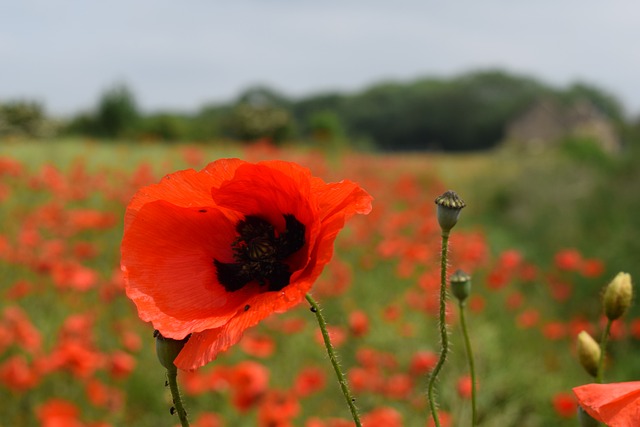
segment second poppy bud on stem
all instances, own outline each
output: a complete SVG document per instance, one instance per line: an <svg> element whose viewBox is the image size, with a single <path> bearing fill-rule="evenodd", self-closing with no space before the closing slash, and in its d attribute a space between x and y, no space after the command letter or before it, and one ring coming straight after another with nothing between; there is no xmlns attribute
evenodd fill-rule
<svg viewBox="0 0 640 427"><path fill-rule="evenodd" d="M471 290L471 277L466 273L462 270L458 269L454 274L450 276L450 283L452 294L463 304L470 294Z"/></svg>
<svg viewBox="0 0 640 427"><path fill-rule="evenodd" d="M604 293L603 302L605 314L609 320L613 321L621 317L630 306L632 298L632 284L630 274L626 273L620 272L615 277L608 285Z"/></svg>
<svg viewBox="0 0 640 427"><path fill-rule="evenodd" d="M581 331L578 335L577 342L577 351L580 363L583 367L592 377L596 377L598 373L598 366L601 355L601 350L599 344L593 339L589 333L585 331Z"/></svg>

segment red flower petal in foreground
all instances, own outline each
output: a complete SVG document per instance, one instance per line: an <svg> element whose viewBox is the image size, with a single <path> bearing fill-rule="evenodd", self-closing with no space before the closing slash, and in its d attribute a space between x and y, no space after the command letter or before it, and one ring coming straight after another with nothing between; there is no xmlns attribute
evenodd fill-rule
<svg viewBox="0 0 640 427"><path fill-rule="evenodd" d="M640 381L630 382L604 384L588 384L574 388L573 391L582 407L595 419L606 424L608 427L630 427L640 425Z"/></svg>
<svg viewBox="0 0 640 427"><path fill-rule="evenodd" d="M300 303L332 256L334 240L348 218L356 214L367 214L371 209L371 197L355 183L347 181L327 184L296 163L280 161L250 163L237 159L224 159L211 163L201 171L187 170L168 175L160 183L139 189L127 207L121 253L126 292L136 305L141 319L150 322L165 337L179 340L191 336L174 362L179 369L189 370L203 366L239 340L243 332L274 312L282 312Z"/></svg>

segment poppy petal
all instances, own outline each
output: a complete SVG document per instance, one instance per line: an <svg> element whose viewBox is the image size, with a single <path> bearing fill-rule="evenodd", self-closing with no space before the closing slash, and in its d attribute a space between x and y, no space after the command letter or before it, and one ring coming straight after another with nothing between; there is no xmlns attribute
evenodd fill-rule
<svg viewBox="0 0 640 427"><path fill-rule="evenodd" d="M262 320L275 312L283 312L298 304L302 298L298 292L292 293L283 291L279 292L267 292L248 300L244 308L240 310L225 324L221 327L193 333L173 363L181 370L194 370L215 359L219 353L225 351L240 340L245 330L256 325Z"/></svg>
<svg viewBox="0 0 640 427"><path fill-rule="evenodd" d="M276 169L270 167L266 164L251 165L246 164L238 167L232 180L224 182L217 188L212 188L212 198L219 206L250 215L258 214L275 226L278 230L283 230L285 226L283 214L292 214L303 223L308 223L311 217L309 177L301 181L295 179ZM297 175L305 175L302 169Z"/></svg>
<svg viewBox="0 0 640 427"><path fill-rule="evenodd" d="M215 186L219 186L223 182L232 178L237 168L247 162L237 159L222 159L211 163L204 170L197 172L192 169L178 171L166 176L157 184L150 185L138 191L129 203L125 217L125 228L136 215L139 209L147 203L162 199L177 206L187 207L206 206L211 206L210 189Z"/></svg>
<svg viewBox="0 0 640 427"><path fill-rule="evenodd" d="M318 178L314 178L312 182L312 191L318 195L320 211L323 218L328 217L337 212L342 212L348 219L355 214L367 214L371 211L373 198L357 184L348 180L344 180L340 182L327 184Z"/></svg>
<svg viewBox="0 0 640 427"><path fill-rule="evenodd" d="M217 327L226 322L244 302L253 289L249 287L229 294L217 281L214 259L228 262L233 260L229 247L235 238L234 224L217 208L201 209L191 209L179 207L164 201L156 201L144 205L128 228L122 242L122 264L126 277L126 294L137 304L142 320L149 321L167 337L180 339L192 332Z"/></svg>
<svg viewBox="0 0 640 427"><path fill-rule="evenodd" d="M605 423L611 427L628 427L638 425L640 418L640 381L629 382L606 384L589 384L574 388L573 391L581 405L594 419Z"/></svg>

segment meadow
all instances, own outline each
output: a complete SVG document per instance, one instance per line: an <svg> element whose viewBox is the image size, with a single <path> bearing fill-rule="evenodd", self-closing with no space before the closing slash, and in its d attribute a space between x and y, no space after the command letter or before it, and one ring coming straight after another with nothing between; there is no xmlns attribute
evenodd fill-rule
<svg viewBox="0 0 640 427"><path fill-rule="evenodd" d="M41 426L176 426L162 368L156 359L152 326L139 320L134 306L125 295L119 266L124 210L135 190L181 168L200 169L217 158L238 157L246 160L285 159L300 163L327 181L355 180L374 197L372 213L352 219L337 239L335 256L311 292L321 305L366 426L430 426L426 392L427 376L437 357L439 342L436 317L439 280L440 230L436 221L434 197L453 188L468 204L451 236L449 270L463 269L472 276L472 294L468 303L471 341L476 358L479 421L481 426L576 426L576 402L570 388L593 381L576 360L575 337L583 329L598 337L602 327L600 291L621 270L640 278L637 259L640 248L637 190L640 180L633 152L616 158L573 147L533 155L506 149L472 154L382 154L269 145L125 143L73 139L49 141L4 141L0 147L0 393L0 427ZM246 332L241 342L199 371L181 372L179 379L193 426L335 427L352 425L308 305L300 304L295 310L273 316ZM452 351L437 384L442 421L449 426L470 425L469 378L456 305L450 302L449 317ZM640 309L635 307L613 326L605 378L607 382L640 379Z"/></svg>

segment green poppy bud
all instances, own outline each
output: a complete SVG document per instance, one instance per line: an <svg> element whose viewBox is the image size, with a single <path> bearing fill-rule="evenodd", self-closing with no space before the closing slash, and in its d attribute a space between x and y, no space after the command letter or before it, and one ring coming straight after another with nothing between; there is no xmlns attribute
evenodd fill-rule
<svg viewBox="0 0 640 427"><path fill-rule="evenodd" d="M169 338L165 338L158 330L154 331L154 336L156 339L156 350L157 356L162 366L169 370L175 370L177 369L173 362L180 352L189 338L189 336L182 340L176 340Z"/></svg>
<svg viewBox="0 0 640 427"><path fill-rule="evenodd" d="M621 317L630 306L632 297L632 287L631 276L627 273L620 272L616 276L608 285L605 291L603 300L605 313L608 319L612 321Z"/></svg>
<svg viewBox="0 0 640 427"><path fill-rule="evenodd" d="M601 354L601 349L598 343L593 339L589 333L585 331L581 331L578 335L577 340L577 351L580 363L583 367L592 377L596 377L598 372L598 365Z"/></svg>
<svg viewBox="0 0 640 427"><path fill-rule="evenodd" d="M471 277L466 273L462 270L458 269L450 278L450 284L452 293L460 302L464 302L469 295L471 290Z"/></svg>

